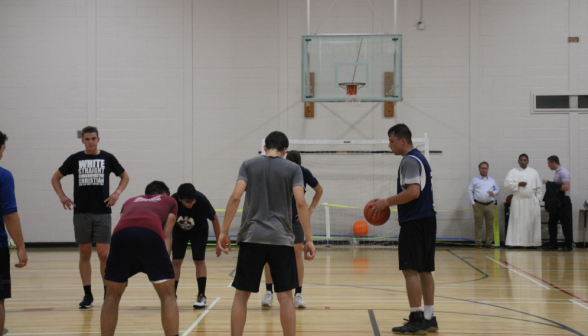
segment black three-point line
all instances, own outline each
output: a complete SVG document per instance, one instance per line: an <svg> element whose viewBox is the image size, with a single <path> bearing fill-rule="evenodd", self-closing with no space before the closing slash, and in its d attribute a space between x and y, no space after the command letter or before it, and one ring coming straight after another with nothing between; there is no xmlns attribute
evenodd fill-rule
<svg viewBox="0 0 588 336"><path fill-rule="evenodd" d="M380 332L373 310L368 310L372 327L374 334L374 336L380 336Z"/></svg>

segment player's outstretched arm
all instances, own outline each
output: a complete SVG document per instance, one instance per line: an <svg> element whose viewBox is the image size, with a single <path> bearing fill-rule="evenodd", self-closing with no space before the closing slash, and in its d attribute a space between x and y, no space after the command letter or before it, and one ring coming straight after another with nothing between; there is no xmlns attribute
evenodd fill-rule
<svg viewBox="0 0 588 336"><path fill-rule="evenodd" d="M171 257L172 239L173 227L174 227L176 220L176 215L169 213L163 228L164 229L164 233L166 248L168 252L168 253Z"/></svg>
<svg viewBox="0 0 588 336"><path fill-rule="evenodd" d="M242 180L237 180L234 190L230 197L228 201L222 226L217 244L217 256L220 256L220 252L228 253L231 249L231 245L230 238L228 232L233 219L238 209L239 204L242 196L245 191L247 185L246 181Z"/></svg>
<svg viewBox="0 0 588 336"><path fill-rule="evenodd" d="M17 248L17 254L19 261L19 263L15 265L18 269L26 266L28 261L28 257L26 252L25 247L21 226L20 220L19 216L17 212L13 212L13 213L3 216L7 231L10 235L14 241Z"/></svg>
<svg viewBox="0 0 588 336"><path fill-rule="evenodd" d="M111 207L115 205L123 191L125 190L130 180L130 179L126 171L120 175L121 181L120 179L119 185L112 195L103 202L107 203L107 207Z"/></svg>
<svg viewBox="0 0 588 336"><path fill-rule="evenodd" d="M305 234L306 240L306 244L304 248L304 256L306 260L310 260L314 259L315 254L316 250L313 243L312 236L310 221L310 215L304 195L304 188L301 186L295 186L293 190L295 201L298 212L298 218Z"/></svg>
<svg viewBox="0 0 588 336"><path fill-rule="evenodd" d="M319 184L315 187L313 189L315 192L311 204L309 208L309 216L313 216L312 215L321 198L323 193L323 189L319 182Z"/></svg>
<svg viewBox="0 0 588 336"><path fill-rule="evenodd" d="M60 180L65 177L64 176L59 170L57 170L52 177L51 182L52 185L62 204L63 208L67 210L71 210L75 205L73 201L64 194Z"/></svg>

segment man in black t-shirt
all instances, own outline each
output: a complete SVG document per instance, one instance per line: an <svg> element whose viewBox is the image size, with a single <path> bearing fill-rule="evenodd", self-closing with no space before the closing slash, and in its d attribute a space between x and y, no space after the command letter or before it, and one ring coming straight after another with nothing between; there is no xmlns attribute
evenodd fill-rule
<svg viewBox="0 0 588 336"><path fill-rule="evenodd" d="M92 242L96 243L96 248L100 262L100 270L104 280L104 272L110 248L111 228L111 207L115 205L129 181L128 174L113 155L98 148L99 139L97 127L87 126L82 131L82 142L85 146L85 150L71 155L55 173L51 180L53 187L65 209L70 210L73 206L74 212L73 222L76 242L79 246L80 256L79 268L85 294L79 308L89 308L93 306L93 296L91 290L91 267L90 260L92 252ZM74 202L64 194L60 180L70 174L74 174ZM111 196L109 192L109 177L112 172L121 179L118 188Z"/></svg>
<svg viewBox="0 0 588 336"><path fill-rule="evenodd" d="M294 197L292 197L292 226L295 236L294 245L298 275L299 285L295 290L294 303L295 308L306 308L306 303L302 296L302 287L304 275L304 255L303 251L304 245L304 232L298 217L298 212L296 208L296 202ZM295 150L287 151L286 159L299 165L302 172L304 183L304 191L306 194L306 185L310 186L315 192L313 199L309 207L309 216L312 216L323 194L323 189L317 180L309 170L301 165L301 153ZM262 307L271 307L273 303L273 281L268 263L267 263L264 269L266 285L266 293L262 299Z"/></svg>
<svg viewBox="0 0 588 336"><path fill-rule="evenodd" d="M192 255L196 270L196 278L198 285L198 296L192 308L198 309L206 307L206 298L205 294L207 275L207 271L205 261L205 250L207 245L209 229L208 220L212 221L215 234L218 241L220 230L219 221L214 209L205 195L197 191L193 185L188 182L179 186L176 194L172 195L178 205L178 213L176 223L173 230L172 243L172 262L175 274L175 284L176 294L180 276L181 268L187 247L189 241L191 243ZM216 254L220 256L220 249Z"/></svg>

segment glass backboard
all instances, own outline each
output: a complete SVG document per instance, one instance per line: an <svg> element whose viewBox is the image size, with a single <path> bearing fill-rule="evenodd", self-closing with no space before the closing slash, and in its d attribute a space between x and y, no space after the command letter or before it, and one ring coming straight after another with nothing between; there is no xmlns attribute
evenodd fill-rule
<svg viewBox="0 0 588 336"><path fill-rule="evenodd" d="M342 102L347 101L347 92L342 84L355 83L360 84L359 94L361 95L361 101L374 102L390 102L402 100L402 35L313 35L302 37L302 101L307 102Z"/></svg>

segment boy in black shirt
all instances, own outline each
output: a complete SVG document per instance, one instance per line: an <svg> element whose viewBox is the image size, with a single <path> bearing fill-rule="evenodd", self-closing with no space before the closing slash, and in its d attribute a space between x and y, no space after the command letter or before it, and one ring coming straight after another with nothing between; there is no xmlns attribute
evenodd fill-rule
<svg viewBox="0 0 588 336"><path fill-rule="evenodd" d="M172 258L172 262L175 274L175 288L177 293L177 288L180 277L181 267L187 248L188 242L191 242L192 255L196 270L196 278L198 285L198 294L195 302L193 308L197 309L206 307L206 298L205 294L207 275L207 271L205 261L205 250L207 245L209 229L208 220L212 221L217 240L220 232L220 226L219 221L214 209L205 195L197 191L193 185L188 182L179 186L177 193L172 196L178 204L178 214L176 224L173 229ZM220 255L219 251L216 255Z"/></svg>
<svg viewBox="0 0 588 336"><path fill-rule="evenodd" d="M103 281L106 262L109 254L111 233L111 209L116 203L129 182L128 174L113 155L98 148L99 139L97 127L87 126L82 131L82 142L85 146L85 150L71 155L55 173L51 180L52 186L59 197L64 209L74 209L74 229L76 242L79 246L80 255L79 268L85 294L83 301L79 305L80 309L93 307L93 296L91 290L91 274L92 270L90 262L92 251L92 243L96 242L96 248L100 262L100 269ZM64 194L60 180L70 174L74 174L74 202ZM111 196L109 192L109 180L110 172L121 178L118 188Z"/></svg>

